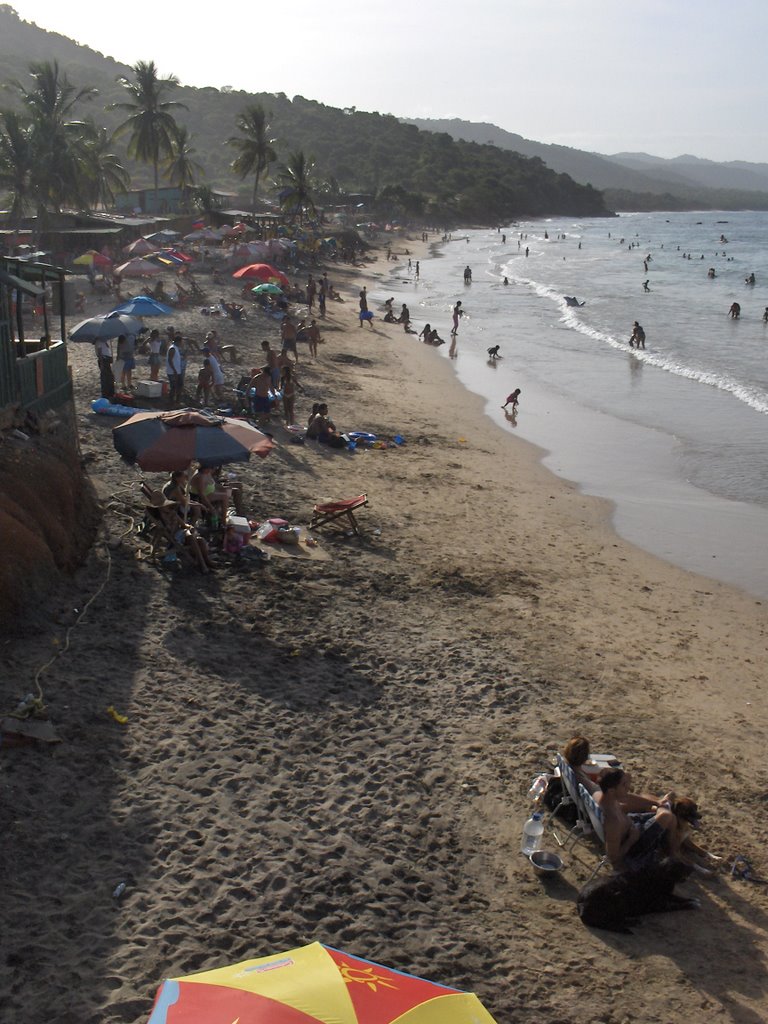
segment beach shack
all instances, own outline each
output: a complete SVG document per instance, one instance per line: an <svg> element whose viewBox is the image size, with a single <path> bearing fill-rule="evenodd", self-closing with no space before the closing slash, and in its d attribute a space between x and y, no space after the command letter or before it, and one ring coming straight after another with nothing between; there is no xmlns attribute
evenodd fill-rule
<svg viewBox="0 0 768 1024"><path fill-rule="evenodd" d="M74 436L74 410L72 385L67 356L65 316L65 270L48 264L0 256L0 429L9 429L50 411L55 412Z"/></svg>

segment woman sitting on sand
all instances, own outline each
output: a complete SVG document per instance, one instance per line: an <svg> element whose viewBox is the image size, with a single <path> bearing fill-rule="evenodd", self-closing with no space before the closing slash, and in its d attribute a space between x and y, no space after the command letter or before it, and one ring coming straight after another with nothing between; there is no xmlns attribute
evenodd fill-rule
<svg viewBox="0 0 768 1024"><path fill-rule="evenodd" d="M432 329L430 323L426 323L421 331L418 336L425 344L431 344L430 340Z"/></svg>
<svg viewBox="0 0 768 1024"><path fill-rule="evenodd" d="M310 420L307 432L307 437L333 447L339 447L343 443L336 430L335 424L329 417L327 404L321 403L317 411Z"/></svg>

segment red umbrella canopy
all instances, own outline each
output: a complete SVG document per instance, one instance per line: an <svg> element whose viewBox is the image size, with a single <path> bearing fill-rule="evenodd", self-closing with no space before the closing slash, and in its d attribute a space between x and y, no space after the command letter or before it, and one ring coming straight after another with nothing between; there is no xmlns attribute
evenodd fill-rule
<svg viewBox="0 0 768 1024"><path fill-rule="evenodd" d="M286 275L279 270L266 263L254 263L240 269L233 273L233 278L238 279L257 279L265 283L271 281L279 284L283 286L288 287L290 283Z"/></svg>
<svg viewBox="0 0 768 1024"><path fill-rule="evenodd" d="M118 452L130 463L136 463L146 471L168 472L185 469L193 462L209 466L249 460L251 453L265 458L276 444L269 437L245 421L227 417L221 417L191 409L158 413L154 411L139 413L113 429L113 442Z"/></svg>
<svg viewBox="0 0 768 1024"><path fill-rule="evenodd" d="M396 1024L494 1024L493 1018L476 996L413 976L316 943L279 954L164 982L158 992L149 1024L276 1024Z"/></svg>

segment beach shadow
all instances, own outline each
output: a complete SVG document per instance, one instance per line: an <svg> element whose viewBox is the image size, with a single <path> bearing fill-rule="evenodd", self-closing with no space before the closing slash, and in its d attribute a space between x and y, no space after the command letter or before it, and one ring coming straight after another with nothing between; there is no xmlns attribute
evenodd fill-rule
<svg viewBox="0 0 768 1024"><path fill-rule="evenodd" d="M701 902L701 909L670 914L651 915L642 919L633 929L633 936L621 936L590 928L593 935L622 953L636 959L665 958L675 963L680 971L697 990L728 1006L732 1019L740 1024L762 1024L764 1016L737 1002L740 997L763 1005L768 991L768 973L764 952L757 943L754 931L741 924L737 917L741 916L764 934L766 916L754 903L743 900L732 885L710 891L700 886L693 893L690 881L680 894L697 896Z"/></svg>

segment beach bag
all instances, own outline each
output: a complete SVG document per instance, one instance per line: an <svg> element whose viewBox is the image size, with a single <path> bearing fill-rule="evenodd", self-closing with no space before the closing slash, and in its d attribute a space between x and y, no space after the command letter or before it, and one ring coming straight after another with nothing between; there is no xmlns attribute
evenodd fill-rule
<svg viewBox="0 0 768 1024"><path fill-rule="evenodd" d="M579 818L576 806L570 802L564 802L565 795L562 783L562 779L558 776L551 776L549 780L542 799L543 805L557 816L562 822L570 827L574 826Z"/></svg>

